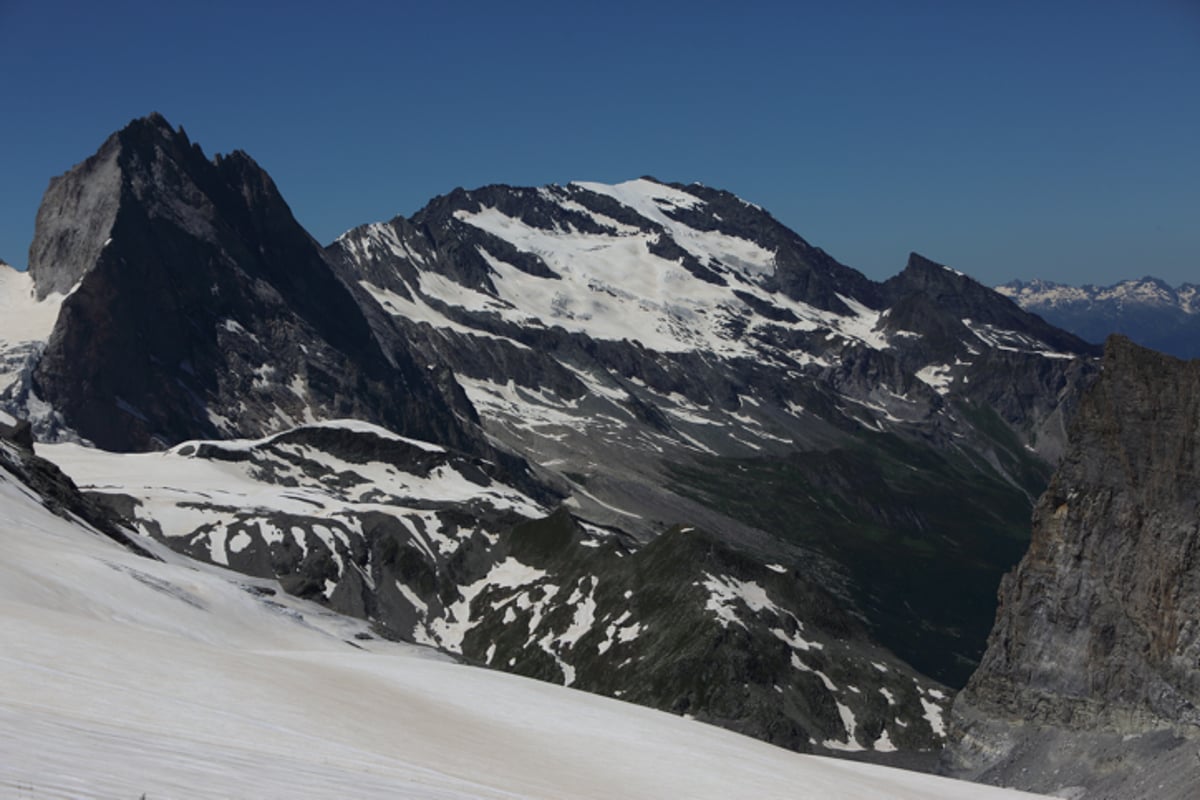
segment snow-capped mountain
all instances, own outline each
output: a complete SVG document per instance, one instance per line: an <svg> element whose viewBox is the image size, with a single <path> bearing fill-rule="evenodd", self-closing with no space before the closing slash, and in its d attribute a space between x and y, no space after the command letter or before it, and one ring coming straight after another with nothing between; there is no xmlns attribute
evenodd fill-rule
<svg viewBox="0 0 1200 800"><path fill-rule="evenodd" d="M1078 287L1041 280L1015 281L999 286L996 290L1052 323L1091 341L1102 341L1111 333L1121 333L1146 346L1182 358L1200 358L1200 286L1188 284L1172 287L1163 281L1149 276L1141 279L1122 281L1110 286L1100 287L1089 284Z"/></svg>
<svg viewBox="0 0 1200 800"><path fill-rule="evenodd" d="M492 437L554 473L573 505L591 518L649 538L667 521L716 528L723 537L769 551L783 541L832 558L849 574L838 584L891 647L942 681L963 681L980 646L962 641L986 636L994 611L992 586L1022 551L1028 511L1064 441L1065 415L1089 373L1090 346L1034 317L966 276L914 254L903 272L886 283L876 284L803 240L757 207L721 190L640 179L616 186L577 184L530 189L496 186L442 196L414 216L350 230L328 249L344 280L428 361L450 366ZM996 494L984 526L966 526L959 502L980 479ZM878 471L891 436L902 438L908 474ZM932 531L949 543L937 563L908 549ZM931 585L963 594L917 599ZM921 640L888 638L895 630L924 631ZM886 566L899 558L915 568L900 575ZM982 561L969 554L982 547L992 554ZM695 515L721 515L709 524Z"/></svg>
<svg viewBox="0 0 1200 800"><path fill-rule="evenodd" d="M800 786L834 800L881 800L885 798L1018 798L1030 795L875 766L799 755L706 725L621 702L493 671L461 666L425 648L380 640L364 622L287 595L276 582L201 564L127 531L149 550L132 551L86 522L85 498L28 449L0 436L0 758L0 793L7 797L178 798L527 798L788 797Z"/></svg>
<svg viewBox="0 0 1200 800"><path fill-rule="evenodd" d="M1093 348L958 272L914 254L898 276L877 284L808 243L759 208L719 189L641 179L621 184L455 190L411 217L357 227L323 249L298 225L268 176L243 152L210 160L185 135L154 115L113 134L96 155L53 181L39 213L28 276L0 269L0 301L18 312L3 320L1 407L32 424L44 453L77 480L108 520L187 555L278 582L290 592L371 621L378 633L433 645L472 661L696 716L803 750L861 750L876 758L939 746L941 708L977 662L995 612L995 587L1026 547L1029 511L1064 443L1066 418L1095 369Z"/></svg>

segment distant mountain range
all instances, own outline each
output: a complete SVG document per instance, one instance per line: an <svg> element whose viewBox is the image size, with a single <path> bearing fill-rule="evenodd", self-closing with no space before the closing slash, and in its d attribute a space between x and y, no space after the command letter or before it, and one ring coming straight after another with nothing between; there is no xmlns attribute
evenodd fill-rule
<svg viewBox="0 0 1200 800"><path fill-rule="evenodd" d="M1066 447L1067 421L1098 367L1099 349L958 272L914 253L896 277L876 283L806 241L760 208L720 189L641 178L623 183L456 189L410 217L363 225L322 247L299 225L269 176L242 151L212 158L157 114L114 133L93 156L52 181L39 211L27 274L0 269L0 409L32 426L40 453L61 467L118 529L369 621L377 635L428 644L461 659L693 716L800 750L887 758L939 749L950 695L976 668L996 611L996 586L1027 548L1030 511Z"/></svg>
<svg viewBox="0 0 1200 800"><path fill-rule="evenodd" d="M1111 333L1120 333L1147 347L1182 358L1200 358L1200 286L1186 283L1174 288L1153 276L1123 281L1110 286L1098 287L1090 284L1078 287L1041 280L1023 282L1018 280L996 287L997 291L1050 322L1091 342L1102 342Z"/></svg>

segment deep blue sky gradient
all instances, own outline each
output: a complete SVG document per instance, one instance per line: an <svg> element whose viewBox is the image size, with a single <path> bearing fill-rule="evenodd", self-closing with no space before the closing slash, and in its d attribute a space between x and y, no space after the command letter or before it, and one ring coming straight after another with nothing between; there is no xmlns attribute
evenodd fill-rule
<svg viewBox="0 0 1200 800"><path fill-rule="evenodd" d="M186 130L210 154L245 149L272 174L299 219L323 243L354 225L414 212L434 195L493 182L530 185L577 180L615 182L645 174L726 188L766 208L813 243L877 279L897 272L912 249L994 284L1015 277L1101 283L1152 273L1173 283L1200 282L1200 0L1043 0L1039 2L622 2L235 2L75 2L0 0L0 258L24 266L38 203L49 179L90 155L110 132L155 109Z"/></svg>

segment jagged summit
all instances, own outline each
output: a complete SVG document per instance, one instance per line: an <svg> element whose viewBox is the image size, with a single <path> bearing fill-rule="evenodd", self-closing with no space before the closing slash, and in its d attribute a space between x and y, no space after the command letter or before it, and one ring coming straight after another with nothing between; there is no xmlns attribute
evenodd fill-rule
<svg viewBox="0 0 1200 800"><path fill-rule="evenodd" d="M933 261L914 252L910 254L905 270L884 283L884 292L900 310L891 324L899 325L898 318L903 317L912 330L919 332L930 324L940 327L957 322L972 330L980 329L1021 331L1057 352L1099 354L1100 348L1047 323L1039 317L1005 298L998 297L996 292L962 272Z"/></svg>
<svg viewBox="0 0 1200 800"><path fill-rule="evenodd" d="M242 152L212 159L158 114L134 121L108 139L95 155L52 182L38 214L29 270L40 296L72 290L32 378L34 392L61 414L67 425L84 437L112 450L160 447L185 439L235 434L258 435L316 414L359 415L401 430L469 447L470 439L428 376L404 350L394 347L386 355L354 297L334 274L318 245L296 221L268 174Z"/></svg>

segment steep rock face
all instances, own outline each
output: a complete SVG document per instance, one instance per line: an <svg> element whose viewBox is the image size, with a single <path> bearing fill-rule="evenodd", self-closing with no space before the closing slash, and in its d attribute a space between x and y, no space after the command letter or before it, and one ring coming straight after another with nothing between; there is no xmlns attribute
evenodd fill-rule
<svg viewBox="0 0 1200 800"><path fill-rule="evenodd" d="M314 417L360 416L402 431L466 446L471 442L447 400L407 352L394 346L385 355L354 299L326 263L320 249L295 220L267 174L241 151L212 160L158 115L136 121L111 137L96 155L52 183L39 214L29 267L40 295L71 290L33 377L33 388L78 434L108 449L146 449L200 436L259 435Z"/></svg>
<svg viewBox="0 0 1200 800"><path fill-rule="evenodd" d="M948 767L957 774L1048 792L1079 787L1076 797L1192 797L1200 773L1200 627L1195 610L1200 607L1200 361L1181 362L1113 336L1107 344L1101 375L1083 400L1071 429L1071 448L1035 509L1033 541L1018 569L1003 582L997 621L980 667L954 704L954 734Z"/></svg>

